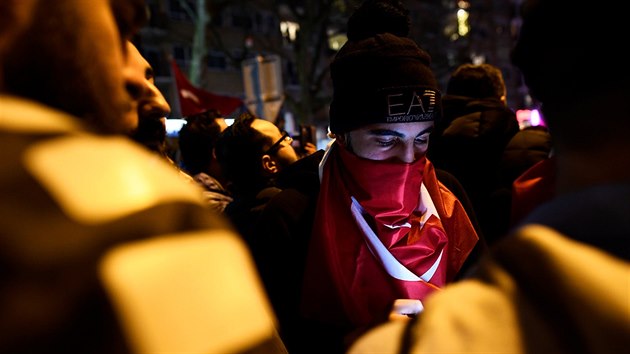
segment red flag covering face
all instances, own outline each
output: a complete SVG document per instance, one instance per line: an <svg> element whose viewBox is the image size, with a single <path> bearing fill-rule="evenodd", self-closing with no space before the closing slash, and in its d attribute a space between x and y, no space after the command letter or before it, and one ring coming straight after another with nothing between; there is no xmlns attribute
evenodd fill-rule
<svg viewBox="0 0 630 354"><path fill-rule="evenodd" d="M227 96L218 95L193 86L179 68L175 60L171 60L172 69L176 80L176 84L179 96L181 113L184 117L189 116L207 111L211 109L217 109L222 115L227 116L243 105L243 102L240 98Z"/></svg>
<svg viewBox="0 0 630 354"><path fill-rule="evenodd" d="M409 164L396 164L383 161L365 161L344 150L341 145L336 144L325 162L314 227L306 268L301 311L306 317L352 330L363 329L386 320L395 298L408 298L421 300L453 279L479 239L462 206L452 193L437 181L432 164L425 159ZM394 277L373 254L361 230L351 214L351 197L355 197L369 216L369 222L382 243L397 260L419 277L433 265L438 265L434 275L424 281L409 281ZM420 226L418 207L420 202L421 185L425 186L439 219L434 214ZM407 228L383 227L391 224L400 225L406 222L411 226Z"/></svg>

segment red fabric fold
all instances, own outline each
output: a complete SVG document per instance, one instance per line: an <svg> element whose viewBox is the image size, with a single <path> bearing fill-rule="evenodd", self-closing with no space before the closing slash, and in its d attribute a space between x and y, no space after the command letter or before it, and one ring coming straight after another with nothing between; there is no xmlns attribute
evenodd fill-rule
<svg viewBox="0 0 630 354"><path fill-rule="evenodd" d="M308 317L351 329L365 327L386 320L394 300L398 298L410 298L422 300L435 290L435 286L442 286L451 281L476 243L478 238L463 208L451 192L438 182L432 164L424 158L411 164L407 164L365 160L351 154L335 143L324 168L314 226L306 267L303 301L303 314ZM431 284L420 281L407 281L396 279L389 275L379 260L371 252L363 234L350 210L352 195L367 213L366 219L379 238L400 263L419 277L440 259L438 269L430 280ZM433 216L426 221L422 220L423 210L418 210L420 199L420 187L423 182L429 193L439 216ZM399 225L410 222L411 228L405 227L392 229L383 225Z"/></svg>
<svg viewBox="0 0 630 354"><path fill-rule="evenodd" d="M512 200L510 225L514 226L539 205L551 199L555 194L555 157L553 156L536 163L527 170L513 182L512 189Z"/></svg>

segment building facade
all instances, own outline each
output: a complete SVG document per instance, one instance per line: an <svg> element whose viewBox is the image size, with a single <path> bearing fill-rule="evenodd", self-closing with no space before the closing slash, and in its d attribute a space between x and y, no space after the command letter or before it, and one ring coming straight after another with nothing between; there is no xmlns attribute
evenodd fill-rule
<svg viewBox="0 0 630 354"><path fill-rule="evenodd" d="M195 57L193 44L199 15L195 12L201 1L209 16L204 33L204 52L197 78L191 81L198 82L199 87L218 94L246 98L243 74L243 62L259 56L278 56L285 99L279 114L291 114L298 123L325 125L327 120L327 103L330 99L331 91L328 75L328 63L344 40L345 23L349 14L359 1L333 1L305 0L297 9L284 1L262 0L255 1L185 0L148 0L151 21L140 33L138 42L140 50L154 67L157 76L156 82L173 107L172 119L180 117L177 93L171 73L169 61L172 57L184 72L188 73ZM444 88L451 71L463 62L487 62L502 68L508 91L508 105L515 110L531 105L518 71L511 65L509 55L519 27L518 10L520 0L480 0L476 1L430 0L403 0L410 11L412 26L410 35L419 45L430 53L433 59L432 66Z"/></svg>

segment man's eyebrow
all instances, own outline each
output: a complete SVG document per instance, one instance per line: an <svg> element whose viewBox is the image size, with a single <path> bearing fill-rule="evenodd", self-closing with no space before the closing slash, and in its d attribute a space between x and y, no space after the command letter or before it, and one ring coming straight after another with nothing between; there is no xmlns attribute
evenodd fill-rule
<svg viewBox="0 0 630 354"><path fill-rule="evenodd" d="M394 130L386 129L371 129L373 130L369 130L370 135L381 136L389 136L404 137L404 135Z"/></svg>
<svg viewBox="0 0 630 354"><path fill-rule="evenodd" d="M417 133L417 137L425 134L430 133L433 131L434 127L433 125L425 129L418 134Z"/></svg>
<svg viewBox="0 0 630 354"><path fill-rule="evenodd" d="M373 129L368 131L370 135L381 136L395 136L400 138L404 138L406 136L405 135L397 131L388 129ZM416 137L421 136L425 134L430 133L433 131L433 126L429 126L431 127L426 128L416 135Z"/></svg>

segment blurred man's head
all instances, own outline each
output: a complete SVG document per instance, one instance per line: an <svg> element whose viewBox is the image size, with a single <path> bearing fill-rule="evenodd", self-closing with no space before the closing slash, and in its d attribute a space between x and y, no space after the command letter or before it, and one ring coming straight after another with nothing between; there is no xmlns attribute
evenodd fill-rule
<svg viewBox="0 0 630 354"><path fill-rule="evenodd" d="M223 131L216 145L216 156L227 179L231 181L236 189L246 193L255 192L269 185L277 173L290 164L298 160L297 154L291 144L293 138L279 130L279 128L269 121L246 114L236 119L234 123Z"/></svg>
<svg viewBox="0 0 630 354"><path fill-rule="evenodd" d="M225 120L217 110L210 110L186 117L186 124L180 129L178 142L182 160L184 167L192 176L201 173L205 173L215 178L220 179L222 173L216 161L214 150L215 146L220 135L227 127Z"/></svg>
<svg viewBox="0 0 630 354"><path fill-rule="evenodd" d="M129 38L145 23L146 17L144 0L70 0L58 1L36 0L8 1L18 7L8 12L0 11L0 19L13 22L0 26L0 48L2 71L2 90L7 93L32 99L82 118L88 123L90 128L103 133L129 132L138 123L126 120L131 101L123 76L126 47L125 40Z"/></svg>
<svg viewBox="0 0 630 354"><path fill-rule="evenodd" d="M130 41L126 41L126 45L127 55L123 72L127 85L129 91L132 91L132 95L135 99L133 103L134 108L129 113L138 117L130 117L130 120L136 119L140 121L145 120L163 120L170 114L171 110L170 106L161 92L155 84L155 74L153 68L149 63L142 55L134 44Z"/></svg>
<svg viewBox="0 0 630 354"><path fill-rule="evenodd" d="M298 156L292 145L293 138L285 132L279 130L279 129L276 125L269 121L264 119L256 119L252 122L251 127L267 138L267 142L264 146L263 155L263 164L273 173L278 172L283 168L298 160Z"/></svg>
<svg viewBox="0 0 630 354"><path fill-rule="evenodd" d="M523 2L522 11L523 23L517 44L512 53L513 63L520 69L532 97L542 103L542 110L546 123L554 137L555 151L559 152L566 146L572 149L580 149L582 153L588 153L593 149L627 139L627 133L630 128L630 114L627 105L630 95L630 73L627 69L625 43L627 43L626 14L611 2L590 6L566 0L545 1L541 0L528 0Z"/></svg>
<svg viewBox="0 0 630 354"><path fill-rule="evenodd" d="M501 70L497 67L487 63L479 64L465 63L456 68L451 75L447 84L446 94L480 99L493 98L499 99L506 103L506 88L503 76Z"/></svg>
<svg viewBox="0 0 630 354"><path fill-rule="evenodd" d="M153 68L141 54L135 45L130 41L126 41L127 54L123 74L127 85L127 89L133 98L131 108L127 113L127 117L125 121L130 122L137 121L137 127L133 131L131 135L133 139L150 149L163 155L167 155L166 146L166 120L171 111L170 105L155 84L155 80Z"/></svg>

